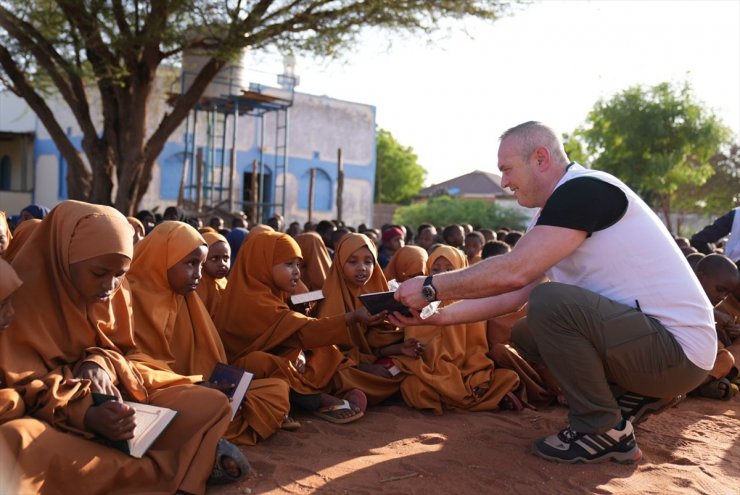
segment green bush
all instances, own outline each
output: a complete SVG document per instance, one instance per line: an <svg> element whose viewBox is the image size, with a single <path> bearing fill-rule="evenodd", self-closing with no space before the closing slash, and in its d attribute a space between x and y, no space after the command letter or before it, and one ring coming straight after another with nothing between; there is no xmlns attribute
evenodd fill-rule
<svg viewBox="0 0 740 495"><path fill-rule="evenodd" d="M503 227L507 227L520 230L526 228L527 217L522 212L502 207L488 201L469 199L454 199L449 196L443 195L434 197L426 201L398 208L394 213L393 222L399 224L416 226L422 223L431 223L438 226L458 223L469 223L478 228L484 228L497 229Z"/></svg>

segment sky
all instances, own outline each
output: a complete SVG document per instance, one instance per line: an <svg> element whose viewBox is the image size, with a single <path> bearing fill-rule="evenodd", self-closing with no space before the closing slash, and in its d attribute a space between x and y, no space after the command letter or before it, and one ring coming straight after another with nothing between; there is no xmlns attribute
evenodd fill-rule
<svg viewBox="0 0 740 495"><path fill-rule="evenodd" d="M402 145L413 147L427 173L426 185L438 183L477 169L495 172L498 137L505 129L528 120L540 120L568 134L584 123L588 113L599 99L607 99L633 85L651 86L663 82L690 83L697 98L740 137L740 0L666 0L648 1L626 0L546 0L517 8L513 14L491 23L473 20L448 23L450 27L428 38L366 32L353 51L334 61L298 57L295 70L301 81L296 91L375 105L377 125L391 132ZM282 72L279 57L261 60L262 68Z"/></svg>

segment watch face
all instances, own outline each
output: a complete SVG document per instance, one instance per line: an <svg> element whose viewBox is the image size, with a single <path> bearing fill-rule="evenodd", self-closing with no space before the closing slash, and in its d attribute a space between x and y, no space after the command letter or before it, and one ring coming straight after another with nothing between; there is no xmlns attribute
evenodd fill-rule
<svg viewBox="0 0 740 495"><path fill-rule="evenodd" d="M428 286L424 286L423 288L422 286L422 295L427 301L431 302L433 301L435 296L434 289Z"/></svg>

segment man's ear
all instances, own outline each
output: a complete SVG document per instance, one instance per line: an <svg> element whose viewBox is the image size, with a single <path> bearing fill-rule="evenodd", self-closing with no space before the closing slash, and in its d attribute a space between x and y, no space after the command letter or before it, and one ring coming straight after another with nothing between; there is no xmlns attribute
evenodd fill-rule
<svg viewBox="0 0 740 495"><path fill-rule="evenodd" d="M548 149L544 147L540 146L535 150L534 154L537 161L538 167L541 171L547 170L550 165L550 153Z"/></svg>

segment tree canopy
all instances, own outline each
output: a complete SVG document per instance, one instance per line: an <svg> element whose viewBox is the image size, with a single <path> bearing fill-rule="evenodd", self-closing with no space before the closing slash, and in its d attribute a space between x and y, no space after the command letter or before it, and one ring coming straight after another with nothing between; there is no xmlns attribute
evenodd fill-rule
<svg viewBox="0 0 740 495"><path fill-rule="evenodd" d="M446 195L440 195L430 198L429 200L397 208L394 214L394 223L408 225L419 225L423 223L431 223L435 225L448 225L458 223L469 223L479 228L486 228L497 229L503 227L518 229L526 228L527 218L525 214L517 210L499 206L488 201L473 199L456 199Z"/></svg>
<svg viewBox="0 0 740 495"><path fill-rule="evenodd" d="M407 203L416 196L422 188L427 172L418 162L418 158L411 147L401 145L388 130L379 129L376 138L376 178L375 183L376 195L376 201L383 203Z"/></svg>
<svg viewBox="0 0 740 495"><path fill-rule="evenodd" d="M674 85L662 83L652 87L633 86L607 100L599 100L588 115L585 127L575 131L574 137L584 141L590 166L616 175L638 193L652 206L662 211L667 227L672 231L670 216L678 188L701 186L715 173L711 161L731 135L731 131L708 109L695 99L689 84ZM574 145L571 151L578 151Z"/></svg>
<svg viewBox="0 0 740 495"><path fill-rule="evenodd" d="M68 189L71 198L113 205L126 213L135 208L151 182L153 165L170 135L181 124L220 69L246 46L256 50L272 47L287 51L334 55L351 46L363 29L368 27L415 33L431 33L446 19L476 18L494 20L505 14L516 0L418 0L407 2L380 0L90 0L0 0L0 61L5 85L26 101L40 119L69 166ZM147 104L152 93L158 69L162 63L177 64L185 50L205 50L209 57L192 83L158 122L147 125ZM53 91L69 106L82 132L82 149L89 164L89 170L46 100L44 90ZM119 185L113 199L114 181Z"/></svg>

